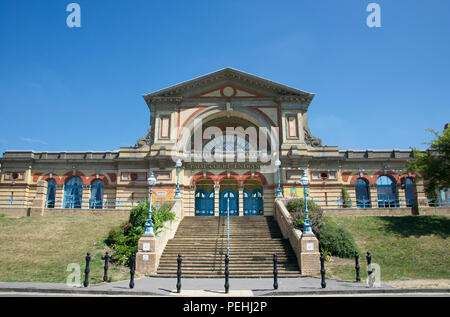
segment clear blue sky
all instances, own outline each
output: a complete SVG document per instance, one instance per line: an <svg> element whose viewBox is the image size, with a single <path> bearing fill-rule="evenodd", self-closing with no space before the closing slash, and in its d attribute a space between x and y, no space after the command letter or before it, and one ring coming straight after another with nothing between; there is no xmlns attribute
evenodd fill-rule
<svg viewBox="0 0 450 317"><path fill-rule="evenodd" d="M426 148L422 143L433 138L425 129L430 128L441 131L450 118L450 0L345 1L305 0L283 1L246 0L220 1L80 0L76 1L54 0L36 1L0 0L0 155L6 150L62 151L117 150L122 146L131 146L148 131L149 111L141 95L226 67L230 67L316 94L309 110L309 120L312 133L321 138L326 145L337 145L341 149L407 149L411 147ZM369 28L366 24L366 7L371 1L381 5L381 28ZM81 5L81 28L68 28L66 7L71 1Z"/></svg>

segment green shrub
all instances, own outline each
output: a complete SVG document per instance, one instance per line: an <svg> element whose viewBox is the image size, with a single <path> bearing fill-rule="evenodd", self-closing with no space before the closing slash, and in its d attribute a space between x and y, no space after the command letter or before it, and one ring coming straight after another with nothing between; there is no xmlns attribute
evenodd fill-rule
<svg viewBox="0 0 450 317"><path fill-rule="evenodd" d="M302 231L303 228L303 224L305 216L305 203L304 199L292 199L288 201L286 206L291 215L294 219L294 226ZM308 208L308 218L310 219L312 230L314 234L319 235L320 233L323 221L323 213L321 208L311 200L307 200Z"/></svg>
<svg viewBox="0 0 450 317"><path fill-rule="evenodd" d="M332 255L337 256L343 258L353 258L355 251L358 251L354 238L349 231L344 228L339 226L333 222L325 221L321 229L320 235L317 236L319 241L320 247L324 252L328 252Z"/></svg>
<svg viewBox="0 0 450 317"><path fill-rule="evenodd" d="M118 227L113 227L109 232L107 238L106 237L105 242L107 245L111 245L116 243L120 240L123 235L123 226L116 226Z"/></svg>
<svg viewBox="0 0 450 317"><path fill-rule="evenodd" d="M138 252L138 242L145 230L145 224L147 220L149 204L146 202L131 209L129 220L124 226L112 228L109 233L105 241L107 244L115 250L114 255L114 260L121 264L129 265L130 259L132 254ZM152 215L153 229L156 236L163 227L165 221L171 220L175 220L175 214L171 212L172 204L163 204L158 210L152 205Z"/></svg>
<svg viewBox="0 0 450 317"><path fill-rule="evenodd" d="M343 203L342 207L345 208L349 208L351 207L351 203L349 194L346 188L343 185L342 190L342 199Z"/></svg>

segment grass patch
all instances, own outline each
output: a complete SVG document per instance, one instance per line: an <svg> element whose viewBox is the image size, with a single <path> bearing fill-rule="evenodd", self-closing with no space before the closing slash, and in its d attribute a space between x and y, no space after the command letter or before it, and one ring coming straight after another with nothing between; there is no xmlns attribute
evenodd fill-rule
<svg viewBox="0 0 450 317"><path fill-rule="evenodd" d="M60 215L56 216L30 217L13 218L0 217L0 248L2 252L0 258L0 281L7 282L53 282L64 283L71 272L66 271L68 263L79 263L81 272L81 283L84 279L85 257L87 252L91 252L90 283L102 282L104 262L102 258L108 249L104 241L111 227L117 226L127 220L128 216L110 215L97 216L93 215ZM108 274L111 281L129 279L129 268L110 264Z"/></svg>
<svg viewBox="0 0 450 317"><path fill-rule="evenodd" d="M443 216L431 216L379 217L356 216L352 217L336 216L328 216L326 221L331 221L346 228L354 237L357 245L361 252L360 257L361 277L364 282L367 276L366 252L370 250L372 257L372 262L380 265L382 281L418 279L450 279L450 218ZM355 260L347 259L341 259L333 257L331 261L326 263L327 277L348 280L355 280Z"/></svg>

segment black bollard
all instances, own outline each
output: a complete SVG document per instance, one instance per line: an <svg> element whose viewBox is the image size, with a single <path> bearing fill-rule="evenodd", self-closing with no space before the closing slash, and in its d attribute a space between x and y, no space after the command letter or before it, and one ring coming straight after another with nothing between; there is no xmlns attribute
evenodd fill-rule
<svg viewBox="0 0 450 317"><path fill-rule="evenodd" d="M359 260L359 256L358 252L355 251L355 263L356 277L356 281L359 282L360 282L361 278L360 280L360 269Z"/></svg>
<svg viewBox="0 0 450 317"><path fill-rule="evenodd" d="M89 283L89 278L90 266L89 268L90 261L91 259L90 254L88 251L86 258L85 276L84 284L83 282L84 287L88 287Z"/></svg>
<svg viewBox="0 0 450 317"><path fill-rule="evenodd" d="M368 279L369 288L370 287L374 286L373 285L372 277L372 273L371 258L372 260L370 252L367 252L366 258L367 260Z"/></svg>
<svg viewBox="0 0 450 317"><path fill-rule="evenodd" d="M178 254L177 262L178 266L177 271L177 283L176 285L177 289L177 293L180 293L181 291L181 266L182 258L181 254Z"/></svg>
<svg viewBox="0 0 450 317"><path fill-rule="evenodd" d="M321 269L321 287L324 288L326 287L325 276L325 268L324 263L325 259L324 258L323 253L320 253L320 257Z"/></svg>
<svg viewBox="0 0 450 317"><path fill-rule="evenodd" d="M275 253L273 256L273 262L274 268L273 272L274 276L274 283L273 285L274 289L278 289L278 281L277 279L278 275L277 266L277 256Z"/></svg>
<svg viewBox="0 0 450 317"><path fill-rule="evenodd" d="M228 293L229 291L229 258L228 254L226 254L225 259L225 293Z"/></svg>
<svg viewBox="0 0 450 317"><path fill-rule="evenodd" d="M103 280L104 281L106 282L108 279L107 273L108 269L109 265L108 267L109 261L109 256L108 252L106 252L105 257L104 273Z"/></svg>
<svg viewBox="0 0 450 317"><path fill-rule="evenodd" d="M131 257L130 270L130 281L129 286L130 288L134 288L135 285L134 280L135 269L136 257L134 253L133 253Z"/></svg>

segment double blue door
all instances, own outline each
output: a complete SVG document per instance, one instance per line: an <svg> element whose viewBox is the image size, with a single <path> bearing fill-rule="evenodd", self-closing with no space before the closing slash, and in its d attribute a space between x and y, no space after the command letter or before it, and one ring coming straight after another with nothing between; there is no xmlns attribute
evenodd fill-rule
<svg viewBox="0 0 450 317"><path fill-rule="evenodd" d="M214 216L214 190L207 192L204 190L197 190L195 196L195 215L198 216Z"/></svg>
<svg viewBox="0 0 450 317"><path fill-rule="evenodd" d="M263 215L263 205L262 192L260 189L256 189L252 191L244 190L243 195L244 212L244 216L252 216Z"/></svg>
<svg viewBox="0 0 450 317"><path fill-rule="evenodd" d="M238 203L238 192L229 189L221 192L220 191L219 208L219 216L227 216L227 212L229 209L229 215L232 216L238 216L239 212Z"/></svg>

